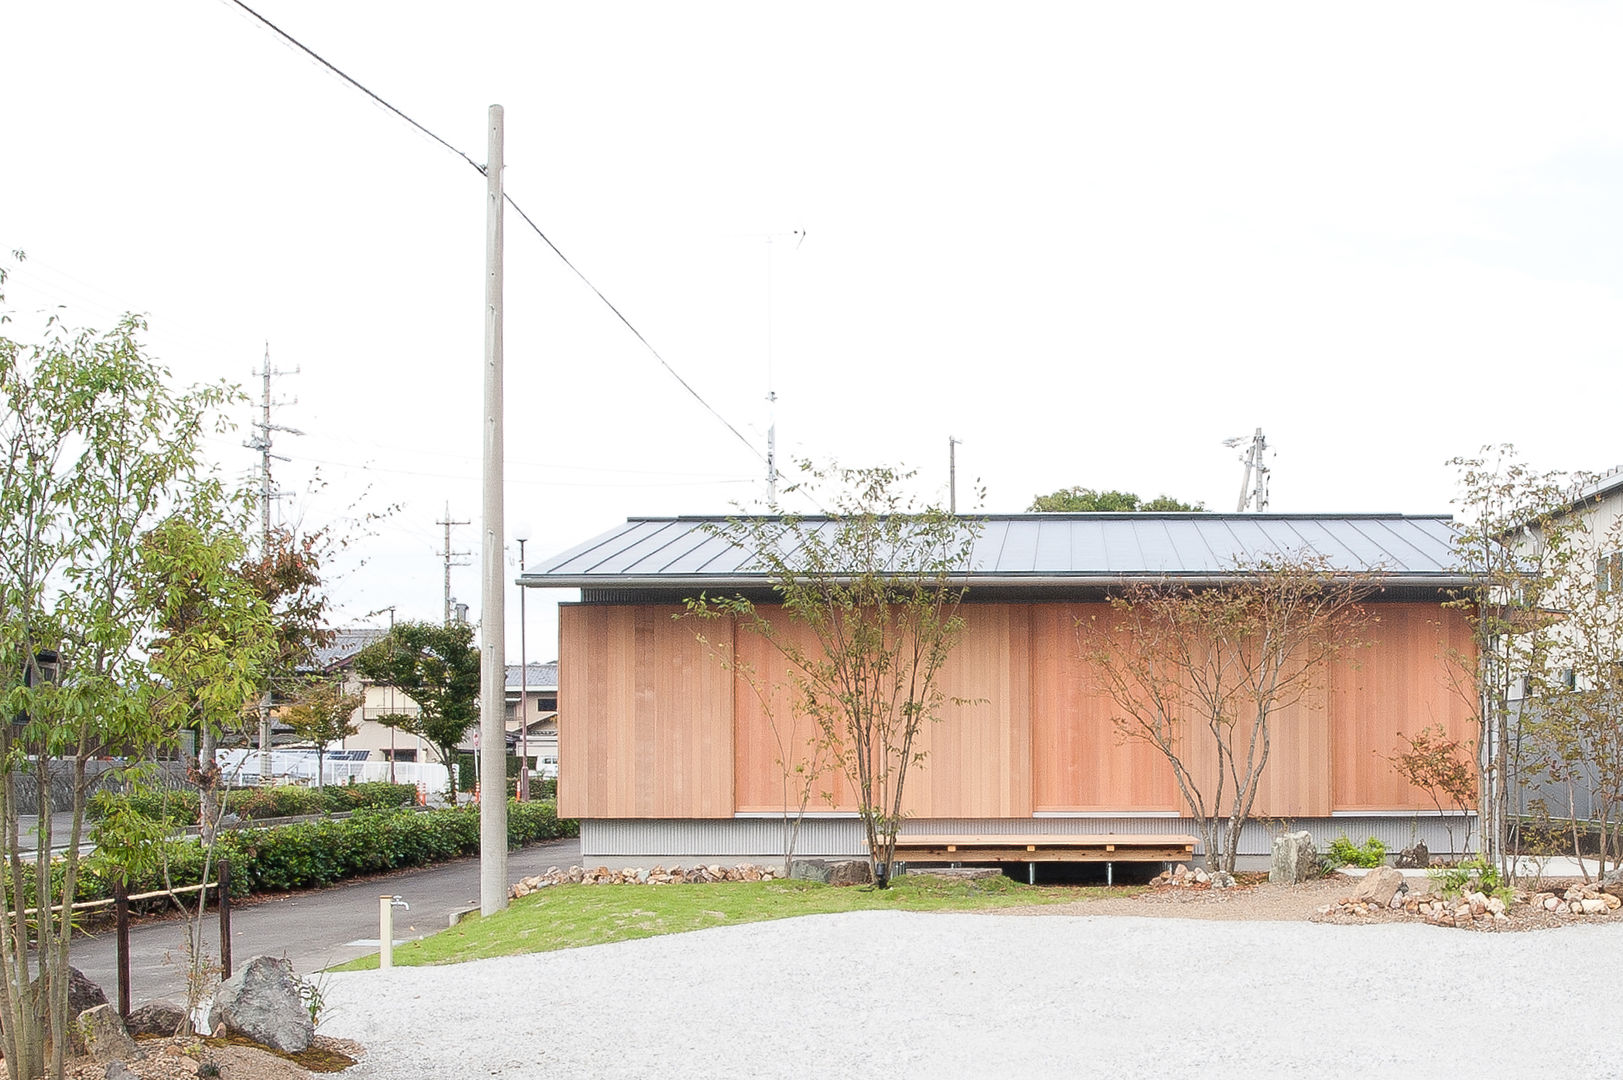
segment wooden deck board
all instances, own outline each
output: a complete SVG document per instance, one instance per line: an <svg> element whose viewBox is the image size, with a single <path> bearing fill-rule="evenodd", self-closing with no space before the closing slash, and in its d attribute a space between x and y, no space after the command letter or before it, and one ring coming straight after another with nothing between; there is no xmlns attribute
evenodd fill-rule
<svg viewBox="0 0 1623 1080"><path fill-rule="evenodd" d="M1176 861L1192 858L1196 839L1186 835L1049 834L1045 835L917 835L898 836L896 844L896 853L918 861L1071 862L1146 861Z"/></svg>

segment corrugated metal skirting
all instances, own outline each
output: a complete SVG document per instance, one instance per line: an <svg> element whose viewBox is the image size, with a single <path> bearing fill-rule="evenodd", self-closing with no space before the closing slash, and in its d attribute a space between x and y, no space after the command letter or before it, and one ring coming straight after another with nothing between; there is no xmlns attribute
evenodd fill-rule
<svg viewBox="0 0 1623 1080"><path fill-rule="evenodd" d="M784 846L782 821L773 817L699 820L638 819L584 820L580 823L583 860L618 865L726 860L769 860L781 858ZM1250 821L1241 834L1241 857L1268 857L1273 836L1282 831L1307 829L1321 849L1343 834L1358 843L1373 835L1394 852L1422 839L1435 855L1449 851L1449 833L1439 816L1299 818L1287 823ZM1191 820L1170 817L1102 818L1047 817L1024 819L913 819L904 824L903 834L1057 835L1073 833L1138 835L1175 833L1199 837ZM814 818L803 821L795 853L807 857L864 857L867 851L860 822L853 818ZM1464 823L1458 817L1452 820L1455 844L1464 841Z"/></svg>

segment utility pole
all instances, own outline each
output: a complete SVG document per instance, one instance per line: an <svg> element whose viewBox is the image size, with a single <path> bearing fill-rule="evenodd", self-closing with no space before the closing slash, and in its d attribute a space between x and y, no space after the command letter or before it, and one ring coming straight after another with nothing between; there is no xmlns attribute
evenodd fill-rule
<svg viewBox="0 0 1623 1080"><path fill-rule="evenodd" d="M1258 427L1249 441L1249 447L1244 458L1245 468L1236 513L1246 512L1248 504L1253 504L1257 513L1266 512L1269 500L1268 481L1271 470L1263 461L1267 445L1262 429ZM1236 448L1247 443L1246 437L1234 437L1223 441L1225 446Z"/></svg>
<svg viewBox="0 0 1623 1080"><path fill-rule="evenodd" d="M443 549L441 553L444 563L443 590L443 601L444 609L443 620L446 627L452 624L451 570L453 566L467 566L467 562L453 562L453 557L458 558L472 554L467 551L453 551L451 545L451 526L470 524L468 520L451 520L448 501L445 510L445 518L435 523L444 527Z"/></svg>
<svg viewBox="0 0 1623 1080"><path fill-rule="evenodd" d="M242 445L260 453L261 556L269 559L271 552L271 507L274 500L284 497L287 493L275 489L271 476L271 460L289 461L286 457L272 453L273 432L302 435L302 431L272 422L272 408L284 402L273 402L271 386L273 376L290 373L272 369L267 340L261 372L262 392L260 419L250 425L255 434ZM267 684L260 698L258 744L261 783L269 782L272 772L271 689ZM213 766L212 748L209 748L207 766ZM291 373L299 373L297 367Z"/></svg>
<svg viewBox="0 0 1623 1080"><path fill-rule="evenodd" d="M963 441L949 435L949 512L956 516L956 446L961 444Z"/></svg>
<svg viewBox="0 0 1623 1080"><path fill-rule="evenodd" d="M501 105L491 105L488 112L487 200L484 340L485 344L481 572L481 703L479 773L483 795L480 810L481 914L488 916L507 908L507 818L505 748L505 630L503 462L503 156L504 117Z"/></svg>

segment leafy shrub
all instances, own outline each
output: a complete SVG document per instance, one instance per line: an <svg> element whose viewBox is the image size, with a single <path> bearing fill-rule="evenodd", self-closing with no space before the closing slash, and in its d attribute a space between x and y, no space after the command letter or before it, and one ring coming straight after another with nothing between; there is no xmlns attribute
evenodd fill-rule
<svg viewBox="0 0 1623 1080"><path fill-rule="evenodd" d="M1327 860L1336 866L1351 865L1364 868L1375 868L1385 864L1387 849L1382 841L1371 835L1363 845L1356 845L1344 835L1331 842Z"/></svg>
<svg viewBox="0 0 1623 1080"><path fill-rule="evenodd" d="M228 790L224 796L226 812L251 820L352 811L365 808L386 808L408 806L415 802L416 790L413 785L369 782L315 788L292 785ZM92 820L102 820L122 806L152 820L165 821L178 825L197 825L200 813L198 792L178 789L146 789L130 794L101 791L91 798L88 814Z"/></svg>
<svg viewBox="0 0 1623 1080"><path fill-rule="evenodd" d="M1502 879L1498 867L1479 855L1476 859L1461 862L1457 866L1434 869L1428 875L1438 882L1445 896L1456 897L1468 890L1498 896L1508 902L1514 896L1514 890Z"/></svg>

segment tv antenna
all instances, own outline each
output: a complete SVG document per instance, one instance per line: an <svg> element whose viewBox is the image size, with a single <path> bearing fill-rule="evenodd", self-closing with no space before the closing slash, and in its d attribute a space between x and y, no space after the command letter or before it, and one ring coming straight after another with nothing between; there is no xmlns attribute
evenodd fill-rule
<svg viewBox="0 0 1623 1080"><path fill-rule="evenodd" d="M1250 443L1243 459L1245 467L1241 490L1236 512L1243 514L1251 504L1257 513L1267 512L1269 500L1269 478L1271 470L1263 461L1267 445L1263 431L1259 426L1249 440L1244 435L1226 439L1222 442L1226 447L1237 448Z"/></svg>
<svg viewBox="0 0 1623 1080"><path fill-rule="evenodd" d="M799 249L806 236L806 230L797 228L788 233L765 234L766 248L766 283L767 287L766 338L767 400L769 408L766 457L768 496L768 505L775 508L779 475L777 467L775 419L775 404L777 397L775 392L773 366L773 267L774 263L773 254L776 240L793 238L795 251Z"/></svg>

